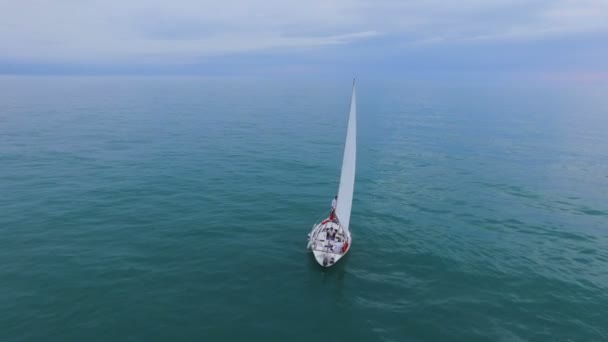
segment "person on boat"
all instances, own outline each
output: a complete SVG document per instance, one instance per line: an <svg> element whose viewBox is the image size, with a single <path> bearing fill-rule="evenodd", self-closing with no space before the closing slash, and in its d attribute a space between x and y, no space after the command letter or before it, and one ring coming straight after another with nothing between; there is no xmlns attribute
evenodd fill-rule
<svg viewBox="0 0 608 342"><path fill-rule="evenodd" d="M330 220L332 220L332 222L335 218L335 211L337 204L337 194L332 200L331 207Z"/></svg>
<svg viewBox="0 0 608 342"><path fill-rule="evenodd" d="M330 228L327 233L327 239L330 240L334 240L336 236L336 230L335 230L332 228Z"/></svg>
<svg viewBox="0 0 608 342"><path fill-rule="evenodd" d="M340 253L343 253L343 244L342 242L338 240L334 245L332 249L332 251Z"/></svg>

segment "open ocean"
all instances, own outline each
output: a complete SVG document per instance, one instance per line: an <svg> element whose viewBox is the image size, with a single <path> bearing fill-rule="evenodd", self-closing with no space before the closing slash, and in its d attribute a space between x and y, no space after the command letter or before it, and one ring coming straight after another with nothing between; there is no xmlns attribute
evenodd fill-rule
<svg viewBox="0 0 608 342"><path fill-rule="evenodd" d="M0 77L0 341L608 341L608 87L590 84L423 82L358 80L359 151L352 219L353 244L348 256L331 269L320 268L306 249L307 235L315 221L327 213L338 182L352 80L312 80L173 77L4 77Z"/></svg>

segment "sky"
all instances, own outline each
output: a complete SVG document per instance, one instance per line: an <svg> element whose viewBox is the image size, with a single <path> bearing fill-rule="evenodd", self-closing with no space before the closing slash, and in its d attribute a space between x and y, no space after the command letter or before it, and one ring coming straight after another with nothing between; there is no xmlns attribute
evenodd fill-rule
<svg viewBox="0 0 608 342"><path fill-rule="evenodd" d="M329 75L355 74L397 76L443 74L540 75L551 78L608 79L608 0L298 0L224 0L220 1L194 0L105 0L0 0L0 74L174 74L225 75L306 74Z"/></svg>

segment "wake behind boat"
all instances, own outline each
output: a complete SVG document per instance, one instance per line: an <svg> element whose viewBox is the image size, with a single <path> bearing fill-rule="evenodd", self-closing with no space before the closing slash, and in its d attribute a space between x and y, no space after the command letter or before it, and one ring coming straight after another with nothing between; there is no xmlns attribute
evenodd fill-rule
<svg viewBox="0 0 608 342"><path fill-rule="evenodd" d="M308 247L312 250L316 260L321 266L328 267L333 265L349 251L352 243L352 239L349 227L354 189L356 156L356 96L355 81L353 81L350 109L349 113L340 181L338 192L335 205L332 202L332 212L328 218L319 223L315 223L309 237Z"/></svg>

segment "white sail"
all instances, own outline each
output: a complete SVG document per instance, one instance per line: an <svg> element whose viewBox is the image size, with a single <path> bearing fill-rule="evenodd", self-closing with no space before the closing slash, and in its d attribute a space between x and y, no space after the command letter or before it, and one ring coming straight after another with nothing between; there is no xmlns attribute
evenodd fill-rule
<svg viewBox="0 0 608 342"><path fill-rule="evenodd" d="M340 181L338 192L338 196L337 205L335 211L338 221L345 231L349 231L349 227L352 205L355 177L356 151L356 98L355 81L353 81L352 95L351 100L344 151Z"/></svg>

